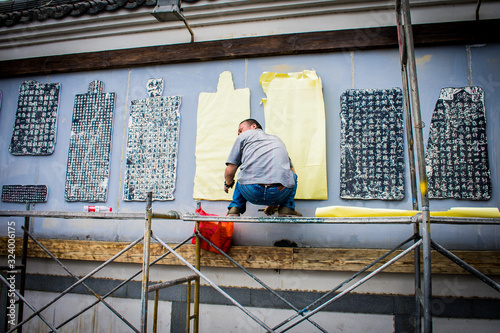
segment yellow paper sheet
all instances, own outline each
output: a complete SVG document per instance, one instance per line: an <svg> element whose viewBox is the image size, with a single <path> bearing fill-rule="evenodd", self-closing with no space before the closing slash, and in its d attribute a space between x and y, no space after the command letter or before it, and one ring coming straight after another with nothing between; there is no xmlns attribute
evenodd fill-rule
<svg viewBox="0 0 500 333"><path fill-rule="evenodd" d="M431 210L430 215L432 216L455 217L465 217L488 218L500 218L500 213L498 208L466 207L455 207L448 210L449 211L433 212Z"/></svg>
<svg viewBox="0 0 500 333"><path fill-rule="evenodd" d="M376 209L360 207L344 206L332 206L328 207L323 207L317 208L315 213L316 217L378 217L385 216L383 217L392 216L413 216L420 212L411 210L385 209Z"/></svg>
<svg viewBox="0 0 500 333"><path fill-rule="evenodd" d="M235 90L231 72L227 71L220 74L216 93L200 93L198 102L196 147L195 151L196 163L193 198L197 200L232 200L232 191L227 194L223 191L225 163L235 140L237 136L238 127L240 122L250 117L250 90L247 88Z"/></svg>
<svg viewBox="0 0 500 333"><path fill-rule="evenodd" d="M265 114L265 131L270 134L274 134L282 139L286 146L298 176L298 186L295 199L320 199L325 201L328 197L326 167L326 143L325 120L325 110L322 89L322 82L314 70L284 74L269 72L263 73L260 78L260 83L267 98L263 99Z"/></svg>
<svg viewBox="0 0 500 333"><path fill-rule="evenodd" d="M413 216L421 211L408 210L386 209L377 209L349 206L330 206L328 207L320 207L316 209L315 217L376 217L399 216ZM487 218L500 218L500 213L498 208L487 208L465 207L455 207L445 211L430 212L430 216L455 217L464 217Z"/></svg>

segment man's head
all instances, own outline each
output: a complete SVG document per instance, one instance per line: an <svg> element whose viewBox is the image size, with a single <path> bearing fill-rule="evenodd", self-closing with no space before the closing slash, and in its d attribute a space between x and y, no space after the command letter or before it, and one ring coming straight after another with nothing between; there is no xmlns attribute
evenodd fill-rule
<svg viewBox="0 0 500 333"><path fill-rule="evenodd" d="M254 119L246 119L241 122L238 129L238 135L248 130L255 129L262 129L261 125Z"/></svg>

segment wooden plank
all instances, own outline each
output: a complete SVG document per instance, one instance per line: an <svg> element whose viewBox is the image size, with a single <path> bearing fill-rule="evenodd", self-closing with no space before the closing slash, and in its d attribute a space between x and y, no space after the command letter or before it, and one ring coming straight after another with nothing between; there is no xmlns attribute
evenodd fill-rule
<svg viewBox="0 0 500 333"><path fill-rule="evenodd" d="M78 260L103 262L109 259L130 244L126 242L109 242L78 240L44 239L36 239L41 244L57 258L63 260ZM231 257L244 267L249 268L286 269L292 269L293 248L257 247L233 246L228 252ZM202 250L202 265L212 267L236 267L232 263L220 254ZM122 263L142 263L143 253L143 244L139 243L114 261ZM195 261L195 245L185 244L175 251L193 265ZM28 256L35 258L51 258L48 254L30 239L28 246ZM157 243L152 243L151 248L151 262L168 251ZM164 265L183 265L174 255L169 255L158 263ZM2 237L0 241L0 255L7 255L7 237ZM16 239L16 256L21 257L21 239ZM175 243L168 246L174 247Z"/></svg>
<svg viewBox="0 0 500 333"><path fill-rule="evenodd" d="M300 248L294 249L294 269L305 270L321 270L344 271L358 271L367 265L380 257L387 252L387 250L377 249L338 249L318 248L314 249ZM413 254L404 257L386 269L386 272L410 273L414 272L414 265ZM387 259L382 261L369 271L379 267L384 263L402 251L398 251Z"/></svg>
<svg viewBox="0 0 500 333"><path fill-rule="evenodd" d="M285 269L347 272L358 271L384 254L388 250L378 249L346 249L324 248L300 248L241 246L233 246L228 253L232 258L246 268L263 269ZM108 242L77 240L42 239L37 240L59 259L67 260L97 261L102 262L107 260L127 246L128 242ZM486 275L500 275L500 251L451 251L457 256ZM468 274L465 270L433 250L432 255L432 272L436 274ZM234 265L221 255L202 250L202 267L234 267ZM401 273L414 273L414 267L413 252L402 258L387 268L384 272ZM143 250L141 242L117 259L116 262L129 263L142 263ZM195 247L191 244L185 244L176 251L194 265L195 253ZM29 245L28 256L32 258L50 258L47 254L30 240ZM151 247L152 261L167 251L160 245L154 242ZM158 263L162 265L182 265L174 256L170 255ZM0 255L7 255L7 237L2 237L0 241ZM21 257L21 239L16 239L16 256ZM397 250L390 258L401 252Z"/></svg>
<svg viewBox="0 0 500 333"><path fill-rule="evenodd" d="M499 275L500 271L500 251L449 251L482 273L489 276L492 275ZM439 253L434 251L431 253L432 271L433 273L452 274L470 274L459 266L451 262L450 260Z"/></svg>
<svg viewBox="0 0 500 333"><path fill-rule="evenodd" d="M294 250L294 269L309 270L357 271L379 258L387 252L387 250L377 249L300 249L298 248ZM497 275L500 271L500 251L451 251L457 256L481 272L486 275ZM467 271L452 262L447 258L435 251L431 252L432 273L437 274L469 274ZM414 273L414 252L408 254L385 269L384 272L405 273ZM402 252L396 250L393 254L376 265L368 271L372 271ZM421 259L421 270L423 269Z"/></svg>
<svg viewBox="0 0 500 333"><path fill-rule="evenodd" d="M38 75L118 68L207 61L299 54L330 52L342 52L356 50L387 48L396 48L398 44L396 26L382 27L288 34L179 44L104 51L0 61L0 78L31 75ZM500 19L428 24L413 25L415 46L432 45L485 43L500 41L500 35L496 33L500 28Z"/></svg>

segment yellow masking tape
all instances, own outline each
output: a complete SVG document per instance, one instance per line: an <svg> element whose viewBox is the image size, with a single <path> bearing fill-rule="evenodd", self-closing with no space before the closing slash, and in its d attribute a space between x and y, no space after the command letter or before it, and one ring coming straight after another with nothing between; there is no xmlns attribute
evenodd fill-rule
<svg viewBox="0 0 500 333"><path fill-rule="evenodd" d="M327 207L320 207L316 209L315 217L376 217L399 216L413 216L421 211L390 209L379 209L359 207L343 206L331 206ZM449 211L430 212L430 216L455 217L464 217L487 218L500 218L500 213L498 208L480 207L456 207L448 210Z"/></svg>
<svg viewBox="0 0 500 333"><path fill-rule="evenodd" d="M455 207L448 210L449 211L433 212L431 210L430 215L432 216L455 217L465 217L488 218L500 218L500 213L498 208L479 207Z"/></svg>
<svg viewBox="0 0 500 333"><path fill-rule="evenodd" d="M386 209L375 209L360 207L338 206L332 206L328 207L322 207L316 209L316 217L369 217L392 216L413 216L418 213L418 211L408 210Z"/></svg>

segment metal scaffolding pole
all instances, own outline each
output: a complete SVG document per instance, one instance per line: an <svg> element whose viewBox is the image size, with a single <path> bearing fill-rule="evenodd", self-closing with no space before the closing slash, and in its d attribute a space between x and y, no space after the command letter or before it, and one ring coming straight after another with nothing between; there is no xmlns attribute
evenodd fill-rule
<svg viewBox="0 0 500 333"><path fill-rule="evenodd" d="M485 283L494 289L498 292L500 292L500 284L491 279L480 272L466 263L461 259L437 243L431 240L433 248L440 253L467 271L474 276L478 278Z"/></svg>
<svg viewBox="0 0 500 333"><path fill-rule="evenodd" d="M402 24L401 5L400 1L396 1L396 17L398 37L398 42L400 55L401 73L405 107L404 109L408 156L410 177L412 201L412 208L415 212L419 210L416 176L415 158L413 132L413 127L411 113L411 108L409 88L407 62L408 54L406 50L406 40L404 30ZM417 248L414 252L414 257L415 269L414 276L415 296L419 294L421 289L420 250ZM416 296L415 301L416 305L415 318L421 318L420 298ZM419 319L414 322L416 332L421 332L421 324ZM420 229L418 224L414 224L414 235L420 236ZM418 237L414 238L416 242Z"/></svg>
<svg viewBox="0 0 500 333"><path fill-rule="evenodd" d="M141 292L141 303L142 307L141 314L141 332L147 333L147 318L148 296L149 272L150 248L151 233L152 219L152 192L148 192L147 196L146 211L145 226L144 230L143 253L143 262Z"/></svg>
<svg viewBox="0 0 500 333"><path fill-rule="evenodd" d="M262 321L244 307L228 294L212 281L198 269L196 268L180 255L174 251L171 247L153 234L152 237L159 243L171 252L179 260L186 266L194 272L199 277L204 279L208 283L216 290L227 299L236 306L257 323L262 327L268 332L273 332L273 330Z"/></svg>
<svg viewBox="0 0 500 333"><path fill-rule="evenodd" d="M92 294L112 312L129 327L136 332L140 332L125 318L113 307L86 284L82 282L82 286L86 289ZM67 273L78 281L80 279L75 275L58 259L39 242L25 229L25 234L27 234L32 241L38 246L67 272Z"/></svg>
<svg viewBox="0 0 500 333"><path fill-rule="evenodd" d="M136 240L128 245L127 247L123 249L111 258L99 266L79 280L65 290L61 293L55 298L44 306L32 314L26 319L9 330L8 333L15 331L19 327L20 327L44 310L75 288L81 284L106 266L127 251L133 247L143 239L143 236L142 236Z"/></svg>
<svg viewBox="0 0 500 333"><path fill-rule="evenodd" d="M192 275L173 280L156 284L148 287L148 292L155 292L154 310L153 329L153 333L156 333L158 330L157 324L158 318L158 308L159 294L159 290L170 287L180 284L187 283L187 297L186 301L187 305L186 324L186 332L189 333L190 331L190 323L191 315L190 317L191 282L197 279L199 277L196 275Z"/></svg>
<svg viewBox="0 0 500 333"><path fill-rule="evenodd" d="M126 280L122 282L107 293L100 298L105 299L110 296L119 289L123 286L142 273L142 268L135 273ZM66 321L60 324L57 328L63 327L64 326L71 321L91 308L101 302L99 299L82 310L66 320ZM170 252L168 251L150 263L150 267L166 257ZM178 244L173 248L174 250L178 248L186 243L194 236L190 236L182 242Z"/></svg>
<svg viewBox="0 0 500 333"><path fill-rule="evenodd" d="M204 237L198 232L190 236L181 243L172 248L156 237L152 231L152 217L157 216L168 219L177 218L178 213L156 214L152 212L150 201L147 206L144 236L138 239L103 264L68 288L48 304L38 310L30 306L23 298L23 302L34 311L33 315L20 323L15 327L19 327L35 316L39 316L41 312L79 284L86 286L84 281L122 254L145 238L153 238L169 251L149 263L150 254L145 246L145 251L143 264L147 262L148 272L144 273L144 268L112 290L88 307L55 328L51 324L44 320L54 331L63 326L91 307L103 300L139 274L143 273L143 282L149 280L149 267L161 260L167 255L171 253L198 275L189 279L196 279L202 278L266 330L270 332L277 331L286 331L310 317L341 297L354 289L411 251L415 251L422 246L424 240L416 233L395 248L391 250L328 293L281 324L272 329L242 306L200 272L201 255L198 241L195 268L174 250L194 237L205 240L211 244L210 240ZM374 217L341 218L238 218L238 222L261 223L308 224L312 223L321 224L414 224L423 223L423 217L420 213L412 217L372 218ZM311 310L315 306L324 299L352 281L358 276L412 240L414 244L397 256L386 263L370 274L327 301ZM436 224L474 224L500 225L500 218L450 217L432 216L432 222ZM436 243L430 240L435 249L498 291L500 287L497 283L482 274ZM63 212L42 212L24 211L22 216L52 216L62 218L68 218L73 213ZM228 217L208 217L196 215L186 215L182 220L199 222L208 219L214 221L227 221ZM199 293L195 301L195 312L192 317L188 311L187 320L199 318ZM426 311L423 292L416 290L416 298L422 299L422 306ZM243 267L227 255L224 256L239 267ZM0 215L9 216L12 212L0 211ZM147 308L145 308L144 315L143 319L145 323L147 319ZM30 237L43 249L30 234L25 234ZM107 216L101 216L97 218L111 218ZM260 280L252 275L259 283ZM263 284L264 288L270 289Z"/></svg>
<svg viewBox="0 0 500 333"><path fill-rule="evenodd" d="M24 298L25 292L27 266L28 239L28 236L25 231L29 231L31 217L24 217L24 228L22 248L21 264L20 271L20 286L19 291ZM20 299L19 303L18 318L18 322L22 321L24 314L24 308L22 300ZM31 210L32 204L27 202L26 207L27 211ZM22 327L18 328L18 333L22 333Z"/></svg>
<svg viewBox="0 0 500 333"><path fill-rule="evenodd" d="M284 332L294 327L298 324L312 316L325 307L361 285L370 279L374 276L379 273L392 264L412 251L414 251L420 245L422 241L420 240L378 268L359 281L348 288L341 292L331 299L309 312L304 316L293 322L287 327L278 332Z"/></svg>
<svg viewBox="0 0 500 333"><path fill-rule="evenodd" d="M199 316L200 296L200 278L199 275L195 281L194 296L194 322L193 329L194 333L199 333L199 324L200 320ZM196 230L195 238L196 236L195 253L195 268L199 271L201 268L201 247L199 233L200 224L197 220L196 225Z"/></svg>
<svg viewBox="0 0 500 333"><path fill-rule="evenodd" d="M338 285L333 289L326 293L318 299L301 310L300 310L273 290L257 277L246 269L244 267L223 251L220 248L198 232L197 235L205 241L227 259L230 261L267 290L276 296L286 304L296 311L297 313L272 328L274 331L300 316L304 316L309 311L317 304L327 297L331 295L363 273L376 265L402 247L411 241L417 242L421 241L414 235L399 244L394 248L390 250L372 262L343 282ZM306 319L323 332L328 332L309 318Z"/></svg>
<svg viewBox="0 0 500 333"><path fill-rule="evenodd" d="M431 274L431 248L430 225L430 213L428 195L428 187L422 127L423 128L421 117L415 54L409 0L396 0L396 7L399 38L403 75L403 81L405 87L409 85L411 100L411 111L415 133L415 139L418 167L418 172L420 183L420 193L422 217L421 225L421 229L423 241L423 259L424 287L422 303L424 314L424 331L429 333L432 332L432 320L430 307L432 291ZM417 295L418 293L420 281L416 280ZM410 103L406 102L407 108L410 109ZM420 317L416 317L416 322L420 321ZM408 76L409 78L408 82L405 81ZM404 97L408 100L408 94ZM418 309L420 306L420 302L418 302ZM417 328L420 325L416 323Z"/></svg>
<svg viewBox="0 0 500 333"><path fill-rule="evenodd" d="M287 300L272 289L260 279L246 269L244 267L223 251L220 248L198 232L197 231L197 236L201 238L218 251L222 255L243 271L268 291L270 292L286 304L296 312L297 312L297 315L303 315L303 311L300 310ZM312 320L308 319L308 321L321 331L324 332L328 332L318 324ZM272 328L275 330L280 326Z"/></svg>
<svg viewBox="0 0 500 333"><path fill-rule="evenodd" d="M56 328L49 322L47 320L40 312L40 311L36 309L28 302L26 300L17 290L13 289L13 291L19 298L22 302L24 304L29 307L32 311L36 313L36 317L37 315L52 331L53 332L57 333L58 332ZM6 286L10 286L10 284L0 273L0 281L6 285ZM19 326L22 327L22 326L23 325Z"/></svg>
<svg viewBox="0 0 500 333"><path fill-rule="evenodd" d="M416 243L415 234L408 239L399 244L394 248L390 250L357 272L352 275L347 279L339 284L335 287L307 306L303 309L301 311L302 314L307 312L317 304L323 300L336 292L341 288L346 285L365 272L376 265L402 247L413 239ZM274 327L274 330L286 324L297 317L299 315L295 314Z"/></svg>
<svg viewBox="0 0 500 333"><path fill-rule="evenodd" d="M260 223L283 224L410 224L414 223L412 216L399 216L377 217L295 217L243 217L214 216L207 216L193 215L189 214L182 217L183 221L204 222L202 221L213 222L227 222L250 223Z"/></svg>

